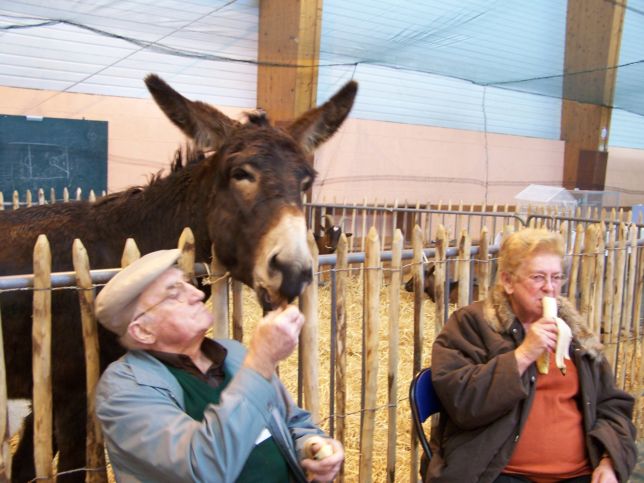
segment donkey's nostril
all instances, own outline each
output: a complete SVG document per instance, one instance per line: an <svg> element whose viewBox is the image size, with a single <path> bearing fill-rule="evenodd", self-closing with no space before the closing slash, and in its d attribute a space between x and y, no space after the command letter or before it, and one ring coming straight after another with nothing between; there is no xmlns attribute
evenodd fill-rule
<svg viewBox="0 0 644 483"><path fill-rule="evenodd" d="M281 265L277 257L277 254L276 254L272 256L269 261L269 268L272 270L280 270L280 267Z"/></svg>
<svg viewBox="0 0 644 483"><path fill-rule="evenodd" d="M312 281L312 269L310 266L308 269L304 269L302 273L302 281L304 285L309 285Z"/></svg>

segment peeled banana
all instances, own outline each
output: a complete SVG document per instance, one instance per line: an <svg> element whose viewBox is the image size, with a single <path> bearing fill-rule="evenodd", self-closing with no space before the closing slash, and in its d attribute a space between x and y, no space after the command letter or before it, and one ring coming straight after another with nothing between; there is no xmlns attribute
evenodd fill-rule
<svg viewBox="0 0 644 483"><path fill-rule="evenodd" d="M556 298L544 296L542 300L543 312L543 317L552 318L556 321L558 329L558 333L555 354L555 361L556 365L565 376L566 370L565 359L570 359L569 354L569 347L572 340L572 332L569 326L562 319L557 316L557 307ZM540 374L548 374L549 368L550 355L548 351L544 351L539 357L536 362L538 370Z"/></svg>

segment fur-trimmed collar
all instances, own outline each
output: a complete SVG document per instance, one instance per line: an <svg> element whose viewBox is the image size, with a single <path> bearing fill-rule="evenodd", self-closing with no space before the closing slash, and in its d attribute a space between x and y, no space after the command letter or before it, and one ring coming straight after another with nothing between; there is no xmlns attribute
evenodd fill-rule
<svg viewBox="0 0 644 483"><path fill-rule="evenodd" d="M557 297L558 315L570 326L574 338L585 352L595 359L602 357L603 346L598 339L587 327L584 319L567 299L562 297ZM510 328L516 317L512 309L507 295L496 288L491 290L490 294L484 302L484 315L486 320L492 329L500 333L506 333L510 331Z"/></svg>

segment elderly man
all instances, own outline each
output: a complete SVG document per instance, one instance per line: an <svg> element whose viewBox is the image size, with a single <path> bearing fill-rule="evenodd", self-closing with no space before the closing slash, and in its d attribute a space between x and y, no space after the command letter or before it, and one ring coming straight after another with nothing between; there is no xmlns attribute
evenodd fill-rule
<svg viewBox="0 0 644 483"><path fill-rule="evenodd" d="M303 315L293 306L270 313L260 322L253 335L248 351L233 340L209 340L205 335L212 323L212 316L203 303L204 294L186 281L183 272L174 266L181 252L175 249L150 253L127 267L113 278L98 295L96 302L97 317L104 326L118 335L128 351L126 355L109 366L102 376L97 389L97 414L102 426L113 470L118 481L191 482L244 482L329 481L335 477L344 459L344 452L341 443L328 438L320 439L322 431L314 425L308 413L297 407L275 374L276 364L290 355L296 346L303 321ZM310 452L312 446L315 458L306 457Z"/></svg>

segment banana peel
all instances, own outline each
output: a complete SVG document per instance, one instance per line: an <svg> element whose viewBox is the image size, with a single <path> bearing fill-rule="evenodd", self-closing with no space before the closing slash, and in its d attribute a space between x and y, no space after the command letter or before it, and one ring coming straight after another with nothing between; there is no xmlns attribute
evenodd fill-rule
<svg viewBox="0 0 644 483"><path fill-rule="evenodd" d="M558 331L555 355L555 364L565 376L566 370L565 359L570 359L569 354L569 349L572 338L572 332L567 323L557 316L557 309L556 298L552 297L543 297L542 301L543 307L543 316L554 319L557 323ZM545 350L539 357L536 362L538 372L545 375L549 373L550 353Z"/></svg>

